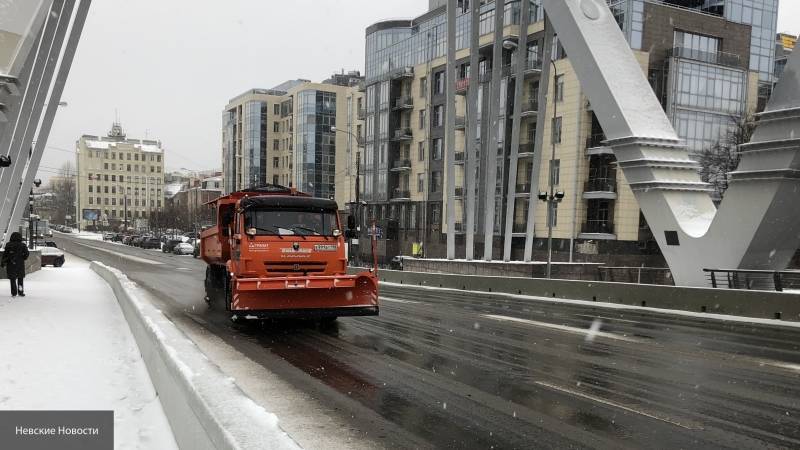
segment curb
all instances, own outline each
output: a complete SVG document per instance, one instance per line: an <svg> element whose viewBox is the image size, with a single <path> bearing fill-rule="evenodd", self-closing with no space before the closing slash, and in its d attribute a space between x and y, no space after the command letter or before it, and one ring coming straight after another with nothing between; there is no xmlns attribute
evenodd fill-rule
<svg viewBox="0 0 800 450"><path fill-rule="evenodd" d="M136 284L120 271L93 260L89 266L108 283L114 292L138 346L173 432L179 448L195 449L300 449L299 445L279 427L277 416L257 404L238 387L233 379L227 376L215 365L160 311L151 304L138 296Z"/></svg>

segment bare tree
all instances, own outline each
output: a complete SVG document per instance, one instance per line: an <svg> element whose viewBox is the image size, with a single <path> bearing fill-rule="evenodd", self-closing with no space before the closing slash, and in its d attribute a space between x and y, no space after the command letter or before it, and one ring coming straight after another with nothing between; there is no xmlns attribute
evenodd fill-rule
<svg viewBox="0 0 800 450"><path fill-rule="evenodd" d="M734 116L730 118L733 126L725 136L699 154L698 161L701 167L700 174L703 181L710 183L714 190L713 198L720 203L729 185L729 179L730 173L736 170L741 159L738 149L739 145L749 142L756 127L755 117L749 114L741 117Z"/></svg>
<svg viewBox="0 0 800 450"><path fill-rule="evenodd" d="M50 188L57 198L53 213L53 222L59 224L67 224L67 216L75 216L76 186L76 172L74 164L68 161L61 165L58 175L50 178Z"/></svg>

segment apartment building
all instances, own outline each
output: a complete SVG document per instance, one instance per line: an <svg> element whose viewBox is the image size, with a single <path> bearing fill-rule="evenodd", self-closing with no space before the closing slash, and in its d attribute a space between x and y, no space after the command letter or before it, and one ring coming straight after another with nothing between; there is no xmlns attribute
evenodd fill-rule
<svg viewBox="0 0 800 450"><path fill-rule="evenodd" d="M104 226L116 229L123 227L142 229L147 228L149 214L163 209L164 169L164 151L160 141L127 138L120 123L114 123L106 136L84 135L79 138L76 144L77 188L76 216L81 229Z"/></svg>
<svg viewBox="0 0 800 450"><path fill-rule="evenodd" d="M455 258L526 260L545 258L548 223L552 224L556 260L595 261L617 264L659 264L660 257L633 195L617 166L611 149L603 145L605 137L563 48L547 33L540 1L504 1L502 18L495 17L495 1L457 1L453 81L447 78L448 48L446 2L431 0L431 10L416 19L381 21L366 29L365 94L365 152L362 197L368 204L360 217L363 227L374 221L386 229L378 248L380 258L423 253L427 257L446 257L449 232ZM680 137L695 155L724 137L733 125L732 118L754 111L772 81L778 0L687 1L609 0L609 6ZM551 181L565 197L549 212L536 193L548 190ZM448 122L448 89L455 93L453 121ZM772 35L767 51L753 36ZM453 196L447 195L448 174L454 178ZM452 158L447 157L448 135L454 143ZM517 67L518 51L524 52L523 67ZM448 208L452 208L453 224L447 224ZM473 19L470 4L479 7Z"/></svg>
<svg viewBox="0 0 800 450"><path fill-rule="evenodd" d="M250 187L258 187L269 183L295 187L314 196L335 199L341 209L355 198L356 167L361 154L360 148L362 132L363 96L357 86L363 79L358 72L333 74L330 79L317 83L302 79L292 80L270 89L253 89L231 100L223 112L222 143L224 192L228 193Z"/></svg>

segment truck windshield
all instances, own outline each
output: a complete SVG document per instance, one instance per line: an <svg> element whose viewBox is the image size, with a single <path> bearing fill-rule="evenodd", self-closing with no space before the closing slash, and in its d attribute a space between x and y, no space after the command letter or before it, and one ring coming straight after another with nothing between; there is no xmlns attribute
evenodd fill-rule
<svg viewBox="0 0 800 450"><path fill-rule="evenodd" d="M336 211L317 211L282 209L253 209L245 212L245 229L255 228L257 235L291 235L314 236L334 236L333 232L338 228Z"/></svg>

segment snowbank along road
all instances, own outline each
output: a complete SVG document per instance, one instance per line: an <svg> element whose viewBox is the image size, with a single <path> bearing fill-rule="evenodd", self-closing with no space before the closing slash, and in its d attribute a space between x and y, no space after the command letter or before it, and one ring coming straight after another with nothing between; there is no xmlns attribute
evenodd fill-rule
<svg viewBox="0 0 800 450"><path fill-rule="evenodd" d="M208 309L203 300L204 263L200 260L101 242L86 242L61 234L55 240L69 252L119 268L158 298L159 306L225 370L230 370L242 388L281 418L281 426L304 447L480 448L565 447L598 448L751 448L800 446L800 328L753 322L736 322L647 311L624 310L511 296L382 285L380 317L344 318L330 328L295 321L235 328L220 307Z"/></svg>

